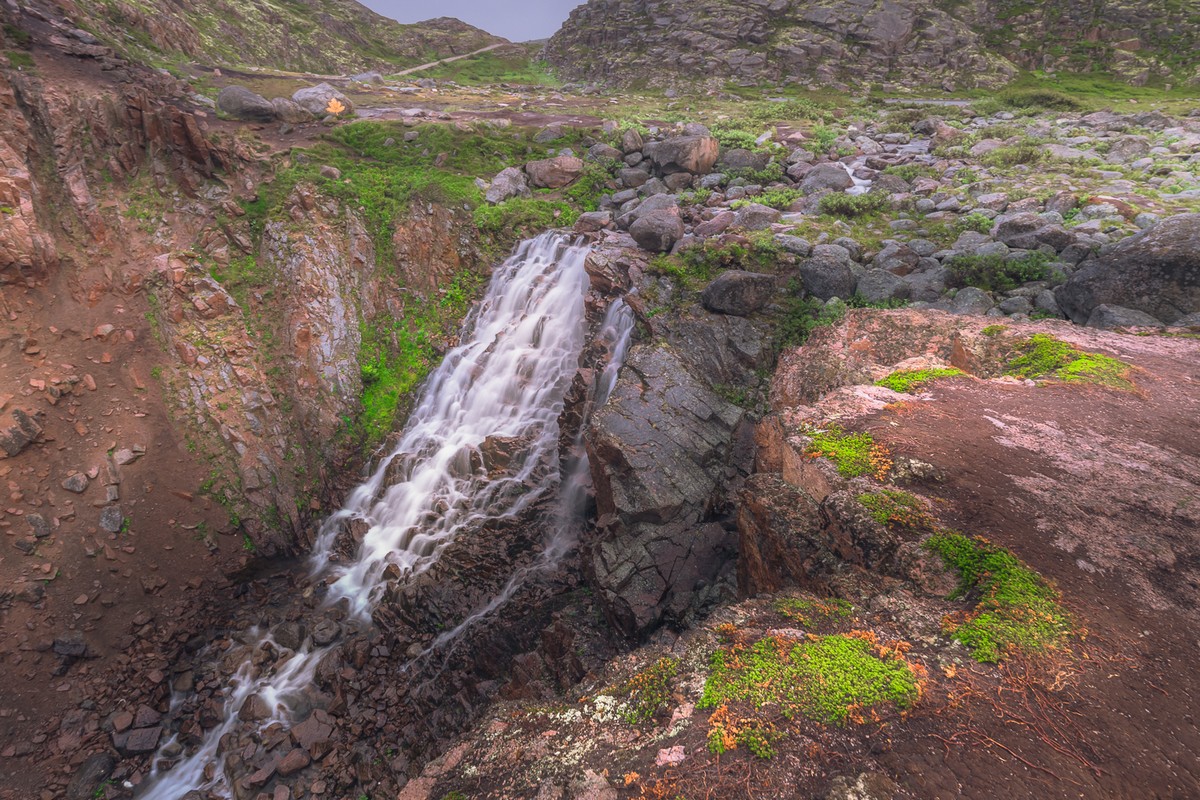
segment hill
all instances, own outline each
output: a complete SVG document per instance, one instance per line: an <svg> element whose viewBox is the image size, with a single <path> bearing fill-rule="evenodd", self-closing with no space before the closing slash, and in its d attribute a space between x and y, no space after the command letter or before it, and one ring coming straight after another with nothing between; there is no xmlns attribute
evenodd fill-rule
<svg viewBox="0 0 1200 800"><path fill-rule="evenodd" d="M722 0L593 0L577 9L548 43L544 54L564 79L626 85L670 86L683 81L705 80L711 87L727 83L870 83L894 86L991 87L1007 82L1022 68L1112 73L1130 82L1194 78L1195 64L1187 60L1200 41L1200 8L1185 0L1093 0L1068 6L1011 0L941 0L932 4L908 0Z"/></svg>
<svg viewBox="0 0 1200 800"><path fill-rule="evenodd" d="M448 56L468 53L505 40L453 18L444 17L413 24L402 24L374 12L352 0L102 0L56 0L57 10L107 44L132 57L151 62L194 60L216 65L266 67L280 70L339 73L410 66Z"/></svg>

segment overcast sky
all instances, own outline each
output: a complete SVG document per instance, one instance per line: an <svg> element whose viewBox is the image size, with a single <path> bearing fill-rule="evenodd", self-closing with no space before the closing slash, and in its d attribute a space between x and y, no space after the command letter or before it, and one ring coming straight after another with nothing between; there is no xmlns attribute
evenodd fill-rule
<svg viewBox="0 0 1200 800"><path fill-rule="evenodd" d="M404 23L410 23L441 16L455 17L496 35L518 42L549 37L559 28L572 9L585 0L441 0L432 3L421 0L360 0L363 4L376 11Z"/></svg>

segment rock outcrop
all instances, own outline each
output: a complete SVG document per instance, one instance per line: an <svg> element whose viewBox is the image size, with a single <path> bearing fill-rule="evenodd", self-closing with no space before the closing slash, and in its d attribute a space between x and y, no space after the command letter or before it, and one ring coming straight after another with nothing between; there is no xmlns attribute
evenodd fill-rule
<svg viewBox="0 0 1200 800"><path fill-rule="evenodd" d="M1076 324L1087 324L1095 309L1103 305L1117 306L1142 312L1166 324L1200 310L1200 214L1184 214L1162 220L1158 225L1121 242L1100 258L1085 263L1055 294L1059 305Z"/></svg>

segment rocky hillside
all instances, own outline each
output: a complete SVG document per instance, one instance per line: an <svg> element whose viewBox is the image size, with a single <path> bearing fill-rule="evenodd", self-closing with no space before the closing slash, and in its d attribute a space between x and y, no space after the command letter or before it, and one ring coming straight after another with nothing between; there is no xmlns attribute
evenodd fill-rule
<svg viewBox="0 0 1200 800"><path fill-rule="evenodd" d="M82 0L47 0L51 15L61 13L105 43L126 54L150 61L182 58L220 65L245 65L306 72L354 72L423 63L443 57L468 53L504 40L452 18L444 17L406 26L374 13L354 0L280 0L250 3L224 0L214 2L147 0L109 0L99 3Z"/></svg>
<svg viewBox="0 0 1200 800"><path fill-rule="evenodd" d="M1008 81L1020 67L1082 71L1111 70L1134 82L1195 68L1179 61L1179 54L1194 52L1200 23L1193 5L1170 0L1141 3L1095 0L1065 9L1007 0L943 0L937 3L836 0L753 0L749 3L715 0L697 3L674 0L594 0L576 10L549 43L544 53L566 79L661 86L704 78L714 82L830 84L882 83L888 85L994 86Z"/></svg>

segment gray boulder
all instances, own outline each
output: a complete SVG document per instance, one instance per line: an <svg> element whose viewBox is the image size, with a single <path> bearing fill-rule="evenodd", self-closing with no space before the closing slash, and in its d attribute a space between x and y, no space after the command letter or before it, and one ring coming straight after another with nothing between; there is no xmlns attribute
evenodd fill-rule
<svg viewBox="0 0 1200 800"><path fill-rule="evenodd" d="M635 220L628 230L630 234L640 247L652 252L667 252L684 236L684 226L677 213L665 209L651 212Z"/></svg>
<svg viewBox="0 0 1200 800"><path fill-rule="evenodd" d="M988 293L975 287L966 287L958 291L948 305L948 310L952 313L966 315L984 315L993 308L995 304Z"/></svg>
<svg viewBox="0 0 1200 800"><path fill-rule="evenodd" d="M272 121L276 115L272 102L242 86L232 85L222 89L217 98L217 106L219 110L236 119L251 121Z"/></svg>
<svg viewBox="0 0 1200 800"><path fill-rule="evenodd" d="M347 96L327 83L321 83L314 87L308 87L297 90L292 96L292 100L310 113L317 117L322 118L333 113L334 99L342 108L341 114L349 115L354 113L354 104Z"/></svg>
<svg viewBox="0 0 1200 800"><path fill-rule="evenodd" d="M858 282L854 273L851 259L844 249L827 246L818 246L810 256L799 263L799 271L805 290L811 295L825 302L833 297L849 298L855 293ZM842 249L842 253L835 252Z"/></svg>
<svg viewBox="0 0 1200 800"><path fill-rule="evenodd" d="M291 124L300 124L313 121L314 117L311 113L292 100L285 98L275 98L270 101L276 118L283 122Z"/></svg>
<svg viewBox="0 0 1200 800"><path fill-rule="evenodd" d="M1102 304L1093 309L1087 321L1086 326L1092 328L1107 329L1141 327L1149 327L1160 328L1164 327L1163 323L1148 314L1141 311L1112 305Z"/></svg>
<svg viewBox="0 0 1200 800"><path fill-rule="evenodd" d="M494 204L519 196L529 196L530 192L524 172L517 167L508 167L496 175L486 193L485 198L487 202Z"/></svg>
<svg viewBox="0 0 1200 800"><path fill-rule="evenodd" d="M701 295L701 304L710 311L737 316L747 316L762 309L770 302L776 291L776 282L774 276L738 270L728 270L720 275L705 288Z"/></svg>
<svg viewBox="0 0 1200 800"><path fill-rule="evenodd" d="M727 151L722 155L718 163L722 170L761 170L765 168L770 160L770 156L764 153L758 153L745 149L735 148Z"/></svg>
<svg viewBox="0 0 1200 800"><path fill-rule="evenodd" d="M908 283L901 277L885 270L879 269L868 269L859 279L857 285L857 292L867 302L878 303L896 299L908 299L911 293L911 289Z"/></svg>
<svg viewBox="0 0 1200 800"><path fill-rule="evenodd" d="M813 194L820 191L845 191L853 186L853 181L847 171L839 165L826 163L817 165L806 173L801 183L801 190L806 194Z"/></svg>
<svg viewBox="0 0 1200 800"><path fill-rule="evenodd" d="M732 227L748 230L763 230L768 228L782 217L782 213L774 208L755 203L750 203L737 210Z"/></svg>
<svg viewBox="0 0 1200 800"><path fill-rule="evenodd" d="M696 175L709 173L716 162L719 155L720 146L717 140L709 136L682 136L668 139L661 142L651 142L643 146L643 152L663 174L686 172Z"/></svg>
<svg viewBox="0 0 1200 800"><path fill-rule="evenodd" d="M1055 294L1064 313L1077 324L1086 324L1096 306L1111 305L1141 311L1168 324L1186 315L1200 310L1200 214L1192 213L1166 218L1154 227L1123 240L1100 257L1084 263Z"/></svg>
<svg viewBox="0 0 1200 800"><path fill-rule="evenodd" d="M582 174L584 167L584 162L577 157L565 155L531 162L525 165L525 169L534 187L556 189L565 187L571 184Z"/></svg>

